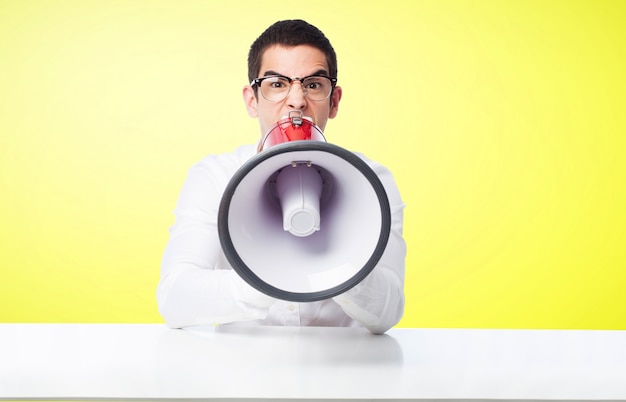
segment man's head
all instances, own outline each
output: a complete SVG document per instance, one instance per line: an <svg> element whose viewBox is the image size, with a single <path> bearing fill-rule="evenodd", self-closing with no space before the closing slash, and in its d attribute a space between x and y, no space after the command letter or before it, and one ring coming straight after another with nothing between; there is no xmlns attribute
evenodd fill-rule
<svg viewBox="0 0 626 402"><path fill-rule="evenodd" d="M259 77L263 54L270 47L277 45L284 47L293 47L303 45L307 45L318 49L324 53L326 57L328 66L328 72L331 77L337 77L337 58L333 47L322 31L310 24L302 20L285 20L276 22L265 30L252 44L248 56L248 82L250 82L255 78Z"/></svg>
<svg viewBox="0 0 626 402"><path fill-rule="evenodd" d="M313 91L317 84L313 82L305 88L302 81L296 80L285 86L290 88L283 99L277 100L261 91L259 82L254 83L255 79L270 76L282 76L289 79L316 76L324 76L333 79L337 78L337 61L335 51L326 36L317 28L302 20L287 20L274 23L261 34L251 46L248 57L248 77L251 84L244 87L243 94L247 109L250 116L259 118L261 136L265 134L274 124L291 111L296 110L309 117L323 130L328 119L336 116L342 90L331 81L333 87L327 97L314 95ZM265 84L270 84L268 78Z"/></svg>

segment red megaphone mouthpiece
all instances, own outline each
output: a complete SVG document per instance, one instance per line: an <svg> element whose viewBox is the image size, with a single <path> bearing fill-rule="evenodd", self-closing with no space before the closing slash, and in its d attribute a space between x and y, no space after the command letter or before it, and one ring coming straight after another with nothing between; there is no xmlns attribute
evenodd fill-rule
<svg viewBox="0 0 626 402"><path fill-rule="evenodd" d="M309 140L326 142L321 129L313 123L312 119L307 117L303 117L301 111L291 111L288 117L284 117L276 123L265 136L261 145L260 150L264 150L271 147L285 142Z"/></svg>

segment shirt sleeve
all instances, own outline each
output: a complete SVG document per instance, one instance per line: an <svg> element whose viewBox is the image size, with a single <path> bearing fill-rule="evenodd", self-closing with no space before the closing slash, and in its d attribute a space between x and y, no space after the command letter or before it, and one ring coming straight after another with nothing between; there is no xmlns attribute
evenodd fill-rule
<svg viewBox="0 0 626 402"><path fill-rule="evenodd" d="M219 206L223 192L230 179L241 163L252 155L254 151L246 149L234 154L209 156L191 168L181 192L175 212L175 223L170 229L170 237L162 258L160 281L157 290L157 300L160 312L169 326L176 328L195 325L213 324L266 318L273 299L257 291L243 281L227 262L222 253L217 228L217 219Z"/></svg>
<svg viewBox="0 0 626 402"><path fill-rule="evenodd" d="M404 289L406 246L403 236L403 214L405 206L391 172L383 166L363 158L368 162L380 179L387 194L389 200L391 212L391 228L388 243L377 265L365 279L351 289L333 298L349 316L363 325L371 332L377 334L382 334L399 322L403 315L405 302Z"/></svg>

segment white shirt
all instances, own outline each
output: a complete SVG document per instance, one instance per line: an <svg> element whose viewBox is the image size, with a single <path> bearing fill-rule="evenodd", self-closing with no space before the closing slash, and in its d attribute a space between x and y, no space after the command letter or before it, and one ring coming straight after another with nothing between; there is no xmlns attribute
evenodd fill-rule
<svg viewBox="0 0 626 402"><path fill-rule="evenodd" d="M377 174L387 193L391 210L391 231L387 246L378 264L367 277L353 288L331 299L314 302L299 303L273 299L248 285L230 266L221 248L217 227L218 210L224 190L235 172L256 153L256 145L245 145L228 154L209 155L191 168L175 209L175 223L170 229L170 238L163 255L160 281L157 292L159 310L169 326L176 328L198 325L233 323L258 325L365 326L373 333L383 333L397 323L404 313L404 280L406 247L402 234L404 205L391 173L384 167L359 155Z"/></svg>

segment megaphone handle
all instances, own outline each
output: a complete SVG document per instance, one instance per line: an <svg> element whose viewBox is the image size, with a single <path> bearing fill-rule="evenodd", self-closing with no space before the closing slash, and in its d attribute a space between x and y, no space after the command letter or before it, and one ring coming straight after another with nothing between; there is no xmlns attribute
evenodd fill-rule
<svg viewBox="0 0 626 402"><path fill-rule="evenodd" d="M317 170L309 164L295 163L294 165L283 168L279 175L276 178L276 188L278 197L280 201L283 215L283 226L285 230L296 236L304 237L309 235L320 229L320 201L322 190L322 180L321 176Z"/></svg>

